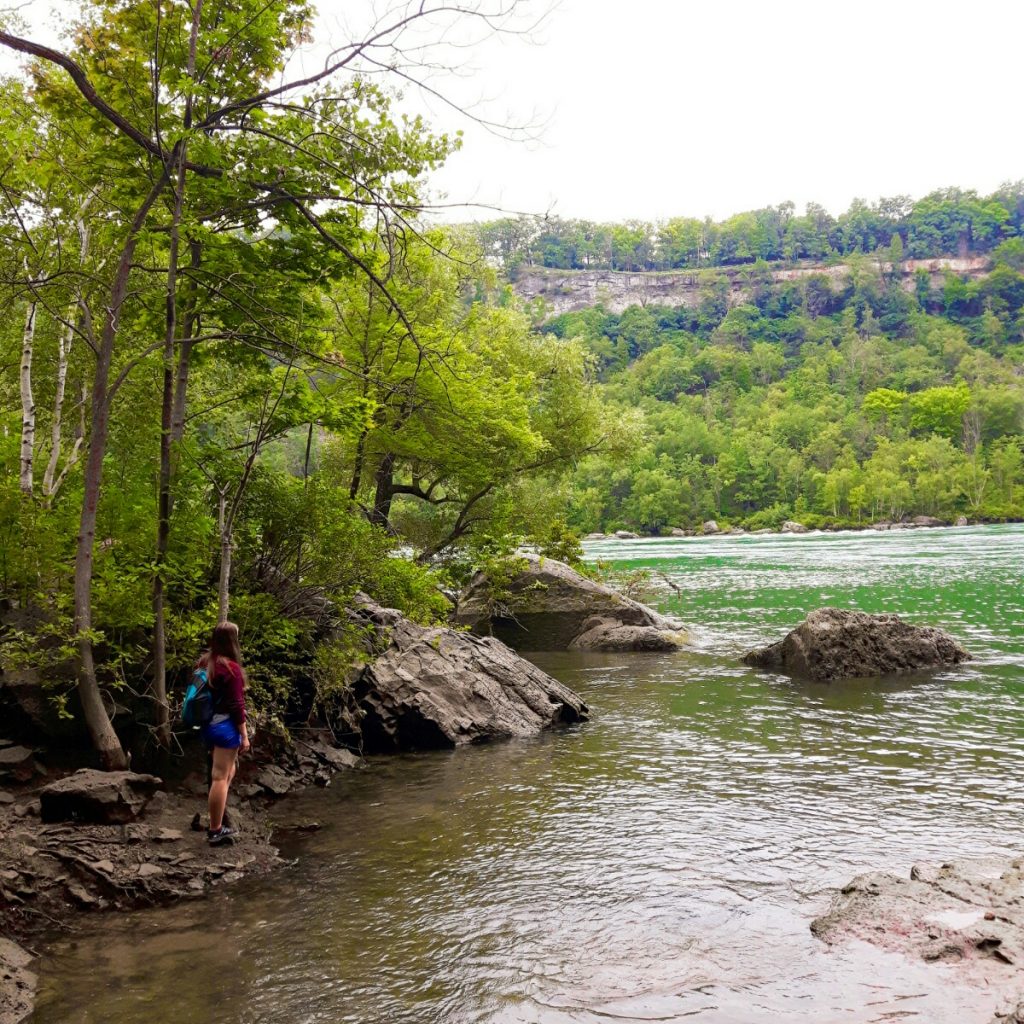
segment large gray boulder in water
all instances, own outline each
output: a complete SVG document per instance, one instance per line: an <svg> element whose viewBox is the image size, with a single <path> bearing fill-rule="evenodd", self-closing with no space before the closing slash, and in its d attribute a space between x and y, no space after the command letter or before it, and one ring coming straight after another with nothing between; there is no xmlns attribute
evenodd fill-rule
<svg viewBox="0 0 1024 1024"><path fill-rule="evenodd" d="M476 573L460 597L455 618L456 624L470 627L477 635L492 635L518 650L677 650L686 640L683 624L586 577L562 562L532 554L522 555L522 569L496 594L491 580L482 572Z"/></svg>
<svg viewBox="0 0 1024 1024"><path fill-rule="evenodd" d="M351 615L376 635L379 654L357 674L350 692L358 710L364 750L369 753L419 749L445 748L497 739L529 736L553 726L584 721L589 711L578 695L495 639L442 627L423 627L400 614L361 598Z"/></svg>
<svg viewBox="0 0 1024 1024"><path fill-rule="evenodd" d="M937 628L913 626L893 614L872 614L833 608L824 608L811 612L803 623L779 642L747 653L742 660L751 666L818 681L832 681L847 678L873 677L927 671L953 666L970 659L969 653L947 634Z"/></svg>

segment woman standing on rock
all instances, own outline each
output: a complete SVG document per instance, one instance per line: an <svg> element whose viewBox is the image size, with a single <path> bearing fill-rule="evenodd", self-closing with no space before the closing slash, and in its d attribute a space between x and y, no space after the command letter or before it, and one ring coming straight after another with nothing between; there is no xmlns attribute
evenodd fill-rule
<svg viewBox="0 0 1024 1024"><path fill-rule="evenodd" d="M235 774L239 749L244 753L250 746L246 723L245 692L245 674L241 664L238 628L233 622L222 622L213 629L209 650L199 659L199 667L206 670L213 699L213 718L203 729L203 737L212 754L212 767L209 794L209 815L208 842L213 845L231 841L237 830L224 824L229 788Z"/></svg>

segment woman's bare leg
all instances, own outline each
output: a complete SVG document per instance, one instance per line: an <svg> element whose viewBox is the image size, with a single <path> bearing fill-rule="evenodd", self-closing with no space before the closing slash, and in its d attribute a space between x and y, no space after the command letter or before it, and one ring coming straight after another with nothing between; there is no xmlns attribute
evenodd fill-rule
<svg viewBox="0 0 1024 1024"><path fill-rule="evenodd" d="M237 757L237 751L232 749L213 747L212 781L209 792L209 827L214 832L221 828L227 801L230 784L234 776Z"/></svg>

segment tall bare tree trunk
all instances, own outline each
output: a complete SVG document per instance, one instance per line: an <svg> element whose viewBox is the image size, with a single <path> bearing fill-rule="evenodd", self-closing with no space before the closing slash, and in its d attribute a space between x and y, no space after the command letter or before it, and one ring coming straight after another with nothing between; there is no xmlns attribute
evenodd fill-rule
<svg viewBox="0 0 1024 1024"><path fill-rule="evenodd" d="M74 431L72 448L63 466L51 484L47 497L47 504L50 504L62 486L69 472L78 462L85 439L86 426L85 420L88 391L86 382L83 378L80 385L80 394L78 404L78 420Z"/></svg>
<svg viewBox="0 0 1024 1024"><path fill-rule="evenodd" d="M155 569L153 579L153 609L154 613L152 694L156 703L156 740L161 747L169 748L171 735L166 678L166 626L164 572L170 537L172 457L172 434L175 400L176 369L175 362L175 339L177 327L177 288L179 243L186 174L185 168L186 148L183 140L176 151L178 163L178 178L170 227L168 265L165 301L165 334L163 352L163 381Z"/></svg>
<svg viewBox="0 0 1024 1024"><path fill-rule="evenodd" d="M282 381L280 394L273 401L269 395L264 401L259 425L254 436L240 477L234 488L230 503L227 496L232 489L228 483L218 487L218 518L220 542L220 569L218 589L218 622L226 622L229 609L230 583L232 563L233 527L242 504L253 468L268 438L275 413L287 390L288 380L294 364L290 364Z"/></svg>
<svg viewBox="0 0 1024 1024"><path fill-rule="evenodd" d="M104 706L95 668L92 632L91 588L93 573L93 555L98 507L101 492L103 463L107 445L111 402L110 375L123 306L127 296L132 264L139 236L151 209L168 182L168 170L166 166L136 212L121 250L112 285L109 304L105 312L103 327L96 350L96 366L93 384L89 442L83 481L83 495L74 571L74 620L79 652L78 692L90 737L104 767L110 771L127 768L127 758Z"/></svg>
<svg viewBox="0 0 1024 1024"><path fill-rule="evenodd" d="M154 618L152 691L156 704L156 740L165 749L170 747L171 731L166 675L166 624L164 570L169 545L172 498L172 452L174 441L175 388L177 380L175 362L175 339L177 328L177 288L180 235L186 181L187 134L174 147L172 164L176 163L177 178L170 231L166 293L165 335L163 353L163 393L162 406L156 554L153 584L153 602ZM191 79L195 75L196 51L203 1L194 2L186 75ZM185 101L184 128L187 133L192 126L192 96L190 92Z"/></svg>
<svg viewBox="0 0 1024 1024"><path fill-rule="evenodd" d="M198 284L195 276L200 268L202 259L202 243L190 238L190 263L189 268L192 273L192 286L186 300L183 321L183 337L180 342L177 369L171 431L172 446L178 444L184 437L188 382L190 374L191 356L195 338L198 334L200 319L198 309Z"/></svg>
<svg viewBox="0 0 1024 1024"><path fill-rule="evenodd" d="M220 538L220 568L218 590L218 622L227 621L229 606L230 583L232 548L232 522L227 510L227 487L219 491L218 506L218 518Z"/></svg>
<svg viewBox="0 0 1024 1024"><path fill-rule="evenodd" d="M33 465L36 413L32 389L32 363L36 322L36 304L33 300L29 306L23 331L23 340L20 365L20 391L22 410L21 449L20 450L20 490L30 498L33 493Z"/></svg>

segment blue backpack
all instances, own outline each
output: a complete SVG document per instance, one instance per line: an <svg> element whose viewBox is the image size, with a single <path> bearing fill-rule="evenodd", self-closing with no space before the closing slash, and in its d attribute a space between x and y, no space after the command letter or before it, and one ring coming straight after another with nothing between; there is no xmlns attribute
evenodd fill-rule
<svg viewBox="0 0 1024 1024"><path fill-rule="evenodd" d="M184 725L196 729L200 728L210 722L214 714L213 699L213 694L207 671L204 667L197 667L194 671L183 701L181 712L181 720Z"/></svg>

